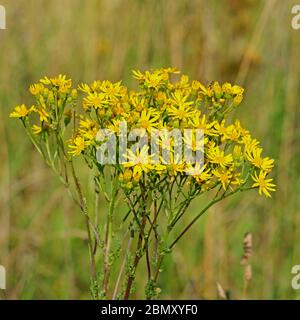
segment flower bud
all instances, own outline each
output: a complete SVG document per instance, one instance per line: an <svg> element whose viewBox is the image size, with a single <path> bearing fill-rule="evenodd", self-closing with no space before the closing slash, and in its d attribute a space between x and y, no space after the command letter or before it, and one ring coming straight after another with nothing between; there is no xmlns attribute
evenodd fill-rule
<svg viewBox="0 0 300 320"><path fill-rule="evenodd" d="M243 99L243 95L241 94L239 94L235 96L233 100L233 106L235 107L239 105L242 101Z"/></svg>
<svg viewBox="0 0 300 320"><path fill-rule="evenodd" d="M219 83L218 82L214 82L213 85L213 90L216 98L219 99L222 97L223 92L221 87Z"/></svg>

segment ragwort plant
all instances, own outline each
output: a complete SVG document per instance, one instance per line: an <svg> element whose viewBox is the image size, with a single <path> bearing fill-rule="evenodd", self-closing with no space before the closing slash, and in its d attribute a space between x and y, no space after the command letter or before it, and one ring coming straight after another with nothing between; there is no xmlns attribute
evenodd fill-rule
<svg viewBox="0 0 300 320"><path fill-rule="evenodd" d="M236 193L256 188L260 194L270 198L275 187L269 175L274 165L274 160L263 156L260 144L238 120L230 121L229 114L242 102L244 90L239 86L228 83L221 84L214 82L206 86L198 81L190 81L187 75L181 75L174 67L144 72L133 71L133 76L138 82L140 90L130 90L120 82L98 81L72 88L72 81L61 75L54 78L44 78L29 88L35 99L34 105L30 107L23 105L17 106L10 116L20 119L30 139L40 154L66 187L83 214L87 231L90 259L92 296L96 299L129 299L133 294L136 274L142 260L146 263L147 277L145 284L145 295L147 299L156 298L160 291L158 281L164 258L205 212L216 203ZM190 162L178 158L175 154L176 142L167 135L159 135L159 147L170 152L169 162L154 162L149 152L151 148L150 142L142 147L133 148L135 141L128 142L125 162L103 163L98 161L97 152L107 140L100 138L98 133L100 129L108 129L117 136L116 143L120 144L120 124L125 122L130 129L142 129L145 136L157 130L168 132L175 128L179 130L191 129L192 135L182 137L182 142L193 152L202 147L204 156L201 170ZM74 157L83 157L94 178L95 215L88 211L86 188L78 178L79 165L74 163ZM188 209L192 200L206 193L207 205L195 216L189 218L190 222L182 227L182 216L189 216ZM194 132L197 128L204 131L204 148L195 143ZM100 193L108 204L106 213L99 210ZM121 215L118 209L120 200L129 208ZM105 223L100 223L98 217L105 215ZM116 158L124 156L117 151ZM118 271L113 265L118 261ZM117 243L115 235L121 240Z"/></svg>

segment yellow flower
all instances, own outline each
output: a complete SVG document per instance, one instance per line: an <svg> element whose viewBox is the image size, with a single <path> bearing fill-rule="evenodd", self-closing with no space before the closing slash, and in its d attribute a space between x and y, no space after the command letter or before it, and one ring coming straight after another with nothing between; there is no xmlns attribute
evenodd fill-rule
<svg viewBox="0 0 300 320"><path fill-rule="evenodd" d="M94 121L88 118L84 118L82 117L80 121L80 125L81 129L86 130L92 129L97 126L97 123Z"/></svg>
<svg viewBox="0 0 300 320"><path fill-rule="evenodd" d="M142 72L138 70L134 70L132 71L133 75L133 78L137 79L139 82L143 83L149 88L151 88L156 89L160 87L160 85L164 84L165 81L169 80L169 76L170 72L175 74L180 72L175 68L163 68L161 69L155 70L152 72L147 71L143 74Z"/></svg>
<svg viewBox="0 0 300 320"><path fill-rule="evenodd" d="M193 103L193 101L185 101L187 100L189 95L184 95L178 90L176 90L172 95L172 99L169 101L173 104L167 108L168 110L169 115L174 119L183 120L191 118L193 116L194 112L191 107Z"/></svg>
<svg viewBox="0 0 300 320"><path fill-rule="evenodd" d="M95 139L97 135L98 130L92 129L86 131L82 134L83 136L86 140L86 142L85 140L86 145L90 145Z"/></svg>
<svg viewBox="0 0 300 320"><path fill-rule="evenodd" d="M176 88L186 93L190 93L191 92L191 88L189 82L189 77L186 75L182 75L180 79L176 84L175 82L175 88ZM172 87L174 86L170 85L170 89L172 89Z"/></svg>
<svg viewBox="0 0 300 320"><path fill-rule="evenodd" d="M242 127L240 121L238 120L236 120L234 124L235 128L239 133L242 138L245 137L249 136L249 131Z"/></svg>
<svg viewBox="0 0 300 320"><path fill-rule="evenodd" d="M204 171L199 174L195 175L194 177L197 182L197 183L201 184L211 179L212 178L212 174L210 173L210 169L208 169Z"/></svg>
<svg viewBox="0 0 300 320"><path fill-rule="evenodd" d="M200 82L196 80L193 80L192 83L192 89L196 91L199 90L201 90L199 91L203 94L206 94L207 92L207 90L205 86Z"/></svg>
<svg viewBox="0 0 300 320"><path fill-rule="evenodd" d="M133 175L132 171L130 169L126 169L123 174L122 177L125 182L128 182L132 179Z"/></svg>
<svg viewBox="0 0 300 320"><path fill-rule="evenodd" d="M83 105L87 110L87 108L94 107L95 109L103 107L108 101L106 98L104 93L91 93L85 98L84 99Z"/></svg>
<svg viewBox="0 0 300 320"><path fill-rule="evenodd" d="M233 148L232 155L233 153L233 158L235 163L235 167L236 165L237 167L243 163L244 159L244 151L243 153L241 145L235 145Z"/></svg>
<svg viewBox="0 0 300 320"><path fill-rule="evenodd" d="M245 183L244 179L241 178L241 173L237 172L234 172L232 176L231 183L233 185L240 186Z"/></svg>
<svg viewBox="0 0 300 320"><path fill-rule="evenodd" d="M143 73L141 71L137 70L132 70L133 75L133 79L134 78L140 81L144 80L144 78L145 78Z"/></svg>
<svg viewBox="0 0 300 320"><path fill-rule="evenodd" d="M169 68L164 68L160 69L160 73L161 72L165 74L169 74L170 73L175 74L179 74L180 72L177 68L173 67L167 67Z"/></svg>
<svg viewBox="0 0 300 320"><path fill-rule="evenodd" d="M172 93L172 97L171 101L176 107L183 108L181 109L187 108L193 104L193 101L187 101L187 100L189 96L188 94L186 95L183 94L181 90L176 90L175 93Z"/></svg>
<svg viewBox="0 0 300 320"><path fill-rule="evenodd" d="M133 188L133 183L131 182L127 182L125 185L125 189L129 190Z"/></svg>
<svg viewBox="0 0 300 320"><path fill-rule="evenodd" d="M144 81L145 85L149 88L158 89L162 82L165 80L163 75L158 72L152 73L151 73L148 71L145 72Z"/></svg>
<svg viewBox="0 0 300 320"><path fill-rule="evenodd" d="M140 116L138 123L140 127L148 131L151 131L151 127L152 128L157 126L157 123L156 123L160 116L159 114L150 109L146 110L143 110Z"/></svg>
<svg viewBox="0 0 300 320"><path fill-rule="evenodd" d="M170 158L168 159L164 159L166 158L162 157L162 162L166 167L167 170L169 174L174 175L178 174L176 173L181 173L183 172L185 168L185 164L177 153L175 157L173 152L170 152Z"/></svg>
<svg viewBox="0 0 300 320"><path fill-rule="evenodd" d="M82 83L82 84L78 86L78 90L88 94L92 93L92 91L89 85L88 85L84 83Z"/></svg>
<svg viewBox="0 0 300 320"><path fill-rule="evenodd" d="M214 170L213 173L218 179L219 182L221 182L223 189L226 190L232 179L232 172L231 174L230 170L223 170L217 169L219 170Z"/></svg>
<svg viewBox="0 0 300 320"><path fill-rule="evenodd" d="M233 85L235 86L232 86L232 93L235 95L243 95L244 91L245 90L241 87L237 85Z"/></svg>
<svg viewBox="0 0 300 320"><path fill-rule="evenodd" d="M226 97L227 98L228 98L233 94L232 85L229 83L227 82L222 85L222 89Z"/></svg>
<svg viewBox="0 0 300 320"><path fill-rule="evenodd" d="M158 103L162 103L166 101L167 99L166 93L161 91L157 91L159 92L155 92L154 95L154 96Z"/></svg>
<svg viewBox="0 0 300 320"><path fill-rule="evenodd" d="M153 165L150 163L151 161L150 157L148 153L149 148L148 146L144 146L141 150L137 150L135 155L135 153L131 150L127 148L127 160L128 160L124 165L125 168L133 168L133 175L140 174L144 172L146 173L153 168Z"/></svg>
<svg viewBox="0 0 300 320"><path fill-rule="evenodd" d="M208 180L213 176L209 173L211 169L209 169L205 170L207 166L206 164L204 165L202 165L198 163L194 164L188 164L186 169L186 173L193 176L196 180L198 183L202 183Z"/></svg>
<svg viewBox="0 0 300 320"><path fill-rule="evenodd" d="M189 119L191 116L192 118L193 113L191 109L192 108L186 108L181 106L177 108L173 106L170 106L168 109L168 111L171 117L173 117L173 119L177 119L181 121L184 120Z"/></svg>
<svg viewBox="0 0 300 320"><path fill-rule="evenodd" d="M269 191L273 192L277 190L275 189L276 185L272 183L273 179L265 179L267 174L267 172L261 171L260 172L258 176L256 172L251 176L254 182L252 186L253 187L258 187L259 189L259 193L260 195L264 194L267 197L271 197L271 195L269 192Z"/></svg>
<svg viewBox="0 0 300 320"><path fill-rule="evenodd" d="M108 125L108 129L112 130L115 133L119 134L120 132L120 126L121 122L122 122L126 120L122 118L120 119L112 119L111 123Z"/></svg>
<svg viewBox="0 0 300 320"><path fill-rule="evenodd" d="M221 166L223 168L232 164L233 160L232 154L225 155L224 151L221 151L218 146L217 147L211 148L208 153L208 158L211 163L217 164Z"/></svg>
<svg viewBox="0 0 300 320"><path fill-rule="evenodd" d="M167 170L167 166L160 163L153 163L152 166L152 170L156 172L156 173L161 175L162 174Z"/></svg>
<svg viewBox="0 0 300 320"><path fill-rule="evenodd" d="M124 89L126 88L121 85L121 81L120 81L116 83L112 83L109 81L103 81L101 85L101 91L104 93L106 98L109 99L116 99L120 97L125 94L126 90Z"/></svg>
<svg viewBox="0 0 300 320"><path fill-rule="evenodd" d="M216 98L219 99L221 98L223 93L222 88L218 82L216 81L215 81L212 86L214 93Z"/></svg>
<svg viewBox="0 0 300 320"><path fill-rule="evenodd" d="M11 114L10 112L10 117L17 118L23 118L27 116L28 116L28 115L31 111L31 109L29 109L23 104L19 106L16 106L13 112Z"/></svg>
<svg viewBox="0 0 300 320"><path fill-rule="evenodd" d="M237 142L238 141L240 137L240 133L236 128L234 125L231 125L226 128L225 138L230 140L233 141Z"/></svg>
<svg viewBox="0 0 300 320"><path fill-rule="evenodd" d="M151 139L156 142L164 153L169 152L175 148L173 147L178 146L178 143L182 142L173 135L172 135L169 130L165 127L161 121L159 121L158 126L157 124L158 130L155 128L152 129L151 134Z"/></svg>
<svg viewBox="0 0 300 320"><path fill-rule="evenodd" d="M139 182L140 179L142 175L142 172L141 171L137 171L133 173L133 180L135 183Z"/></svg>
<svg viewBox="0 0 300 320"><path fill-rule="evenodd" d="M186 148L191 150L194 151L204 151L204 145L208 142L208 138L201 134L202 133L201 131L199 135L194 129L193 131L192 129L191 134L184 134L184 138L183 138L185 146Z"/></svg>
<svg viewBox="0 0 300 320"><path fill-rule="evenodd" d="M34 84L29 87L29 90L32 95L37 95L43 92L44 88L43 84L37 83L39 84Z"/></svg>
<svg viewBox="0 0 300 320"><path fill-rule="evenodd" d="M91 92L99 92L101 90L102 82L98 80L95 80L95 82L94 80L92 84L91 82L90 89L91 87Z"/></svg>
<svg viewBox="0 0 300 320"><path fill-rule="evenodd" d="M80 136L78 136L73 140L73 144L69 145L69 148L72 149L72 150L68 152L74 156L77 156L81 154L84 150L86 146L84 138Z"/></svg>
<svg viewBox="0 0 300 320"><path fill-rule="evenodd" d="M64 84L64 85L59 86L59 92L63 94L68 92L70 87L68 85Z"/></svg>
<svg viewBox="0 0 300 320"><path fill-rule="evenodd" d="M212 136L217 136L215 128L214 130L215 122L216 121L213 121L209 123L207 119L205 114L202 116L200 116L200 110L198 113L197 111L191 119L190 118L190 123L195 129L199 129L203 130L205 135Z"/></svg>
<svg viewBox="0 0 300 320"><path fill-rule="evenodd" d="M131 189L133 187L133 183L135 184L140 180L141 176L141 172L137 172L133 173L134 172L130 169L125 169L124 173L121 173L119 176L119 180L124 183L126 187L126 189L129 185Z"/></svg>
<svg viewBox="0 0 300 320"><path fill-rule="evenodd" d="M32 129L33 133L37 135L38 134L42 132L42 127L41 126L33 125Z"/></svg>
<svg viewBox="0 0 300 320"><path fill-rule="evenodd" d="M66 79L66 75L61 75L61 73L58 77L52 78L45 77L45 78L40 80L41 83L45 85L49 85L52 84L52 85L60 88L61 89L69 89L72 85L72 80L70 79Z"/></svg>
<svg viewBox="0 0 300 320"><path fill-rule="evenodd" d="M241 103L243 100L243 95L241 94L239 94L235 96L233 100L233 106L236 107L241 104Z"/></svg>
<svg viewBox="0 0 300 320"><path fill-rule="evenodd" d="M96 122L87 118L85 119L81 119L80 122L79 132L81 135L89 140L93 140L96 137L97 133L99 130L98 126Z"/></svg>
<svg viewBox="0 0 300 320"><path fill-rule="evenodd" d="M241 141L245 146L246 151L248 152L252 152L252 150L253 150L259 146L259 141L255 140L257 139L252 139L250 135L249 136L249 132L248 134L243 137L242 137Z"/></svg>
<svg viewBox="0 0 300 320"><path fill-rule="evenodd" d="M222 136L225 136L227 132L227 127L225 125L225 120L222 120L221 123L220 123L216 121L214 125L215 129L216 129L216 133L217 133Z"/></svg>
<svg viewBox="0 0 300 320"><path fill-rule="evenodd" d="M144 99L140 99L140 98L136 96L132 96L131 98L130 96L130 102L132 106L137 110L135 111L142 112L146 107L146 100L143 98Z"/></svg>
<svg viewBox="0 0 300 320"><path fill-rule="evenodd" d="M41 122L46 121L44 122L48 122L49 114L46 110L45 108L41 107L37 107L33 106L31 109L33 110L31 111L38 113L39 117Z"/></svg>
<svg viewBox="0 0 300 320"><path fill-rule="evenodd" d="M269 157L262 158L261 155L261 154L263 150L262 148L256 148L258 147L254 148L251 151L247 150L246 153L247 159L256 167L261 169L265 171L270 171L274 166L274 159L270 159Z"/></svg>

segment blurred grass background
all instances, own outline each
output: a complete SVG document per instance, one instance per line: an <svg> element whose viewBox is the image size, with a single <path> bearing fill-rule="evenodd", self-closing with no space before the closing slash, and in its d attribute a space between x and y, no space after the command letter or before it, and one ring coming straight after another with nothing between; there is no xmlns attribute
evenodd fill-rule
<svg viewBox="0 0 300 320"><path fill-rule="evenodd" d="M278 190L271 200L263 199L253 192L227 200L210 211L174 250L173 260L169 259L164 267L170 271L161 278L162 298L182 299L217 298L217 281L230 293L232 298L242 298L243 272L240 262L243 251L243 234L248 231L253 234L253 274L247 298L256 299L295 299L300 297L300 293L291 288L291 266L300 263L300 147L299 105L300 97L300 32L291 29L291 7L297 1L261 0L165 0L161 1L149 0L1 0L0 4L6 6L7 30L0 32L0 162L0 263L6 267L8 276L5 297L9 299L48 299L89 298L88 261L83 220L60 184L45 165L24 135L20 123L7 119L13 106L24 101L29 103L28 85L45 75L68 74L76 83L98 79L123 80L125 84L131 85L131 69L142 69L166 66L176 66L191 77L205 82L213 80L234 82L245 87L247 96L237 112L245 126L252 130L263 145L267 154L275 158ZM190 211L190 216L199 211L201 204L196 201Z"/></svg>

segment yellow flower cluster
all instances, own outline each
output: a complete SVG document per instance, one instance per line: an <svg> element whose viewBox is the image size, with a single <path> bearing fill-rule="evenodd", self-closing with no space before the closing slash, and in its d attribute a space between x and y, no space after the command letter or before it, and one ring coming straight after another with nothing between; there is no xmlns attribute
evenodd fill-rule
<svg viewBox="0 0 300 320"><path fill-rule="evenodd" d="M72 81L65 76L59 75L58 77L50 79L46 77L37 83L30 86L29 91L35 98L35 104L29 108L23 104L20 106L16 106L14 112L10 113L10 117L21 118L24 122L28 120L28 116L35 117L38 121L31 127L33 134L39 134L47 131L50 129L56 130L60 120L65 116L65 121L69 117L68 113L64 114L64 111L66 103L75 102L77 97L77 90L72 88Z"/></svg>
<svg viewBox="0 0 300 320"><path fill-rule="evenodd" d="M156 130L170 131L175 128L181 130L190 129L192 133L190 138L184 137L183 142L194 152L201 147L196 145L194 137L197 128L204 131L204 162L201 172L193 165L175 156L176 142L160 136L160 148L169 148L171 161L165 164L163 160L158 163L153 162L150 154L151 144L134 153L130 148L134 143L128 145L127 163L114 165L122 186L128 190L138 187L141 177L157 184L161 181L167 181L166 176L170 179L182 178L187 183L193 183L200 191L207 191L219 185L224 190L230 189L234 190L248 183L250 188L258 188L260 194L271 196L270 192L275 191L275 186L268 177L274 165L274 160L262 155L263 150L258 141L241 125L240 121L230 122L229 113L243 101L244 89L236 85L214 82L206 86L198 81L190 81L189 77L172 68L165 68L147 72L133 71L133 76L138 82L140 90L130 90L120 82L96 81L90 84L82 84L77 88L83 95L80 112L76 112L77 90L72 88L72 82L61 75L56 78L45 78L30 87L30 92L35 96L36 104L29 109L25 105L17 106L10 116L20 118L25 122L34 114L38 115L39 123L31 123L30 129L36 134L48 134L48 130L62 130L68 125L73 114L75 115L68 155L74 156L81 155L96 162L96 153L99 143L96 138L100 128L107 128L118 134L120 122L127 122L128 131L139 128L150 134ZM60 124L63 118L64 126Z"/></svg>

